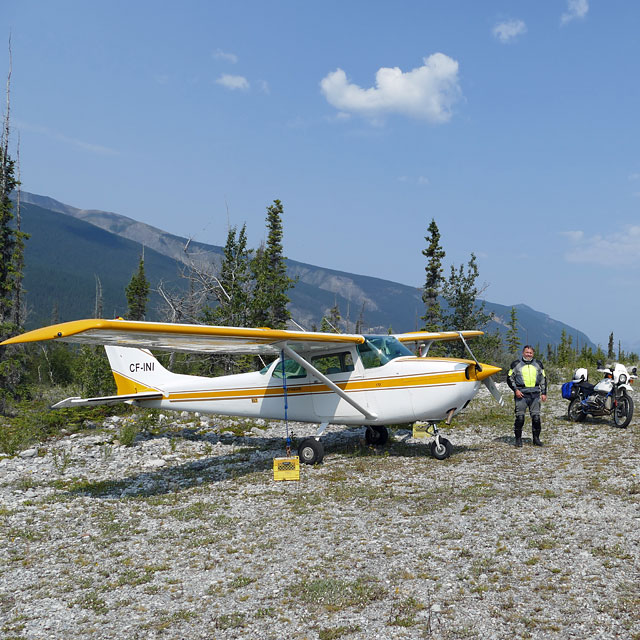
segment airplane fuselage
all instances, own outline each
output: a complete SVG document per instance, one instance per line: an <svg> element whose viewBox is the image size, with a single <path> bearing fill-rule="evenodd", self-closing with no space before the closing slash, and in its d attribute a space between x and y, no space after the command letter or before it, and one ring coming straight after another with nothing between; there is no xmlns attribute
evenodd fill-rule
<svg viewBox="0 0 640 640"><path fill-rule="evenodd" d="M460 411L476 394L481 383L477 376L474 361L441 358L401 357L380 366L366 369L358 358L353 360L353 371L322 372L341 389L374 417L368 417L337 394L323 382L304 370L283 380L280 361L273 363L262 371L211 378L188 376L174 376L172 381L162 387L163 400L143 401L138 404L153 408L269 419L283 419L285 415L285 394L288 407L286 416L293 421L322 422L358 425L373 424L406 423L418 420L433 421L444 419L450 410Z"/></svg>

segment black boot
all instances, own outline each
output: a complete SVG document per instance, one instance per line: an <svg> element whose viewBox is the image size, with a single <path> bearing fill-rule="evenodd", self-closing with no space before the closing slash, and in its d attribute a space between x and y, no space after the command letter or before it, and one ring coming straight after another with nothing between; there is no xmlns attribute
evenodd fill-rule
<svg viewBox="0 0 640 640"><path fill-rule="evenodd" d="M539 416L532 416L532 433L533 445L541 447L544 446L540 439L541 427L541 422Z"/></svg>
<svg viewBox="0 0 640 640"><path fill-rule="evenodd" d="M522 429L524 422L524 416L516 416L514 424L515 446L518 447L522 447Z"/></svg>

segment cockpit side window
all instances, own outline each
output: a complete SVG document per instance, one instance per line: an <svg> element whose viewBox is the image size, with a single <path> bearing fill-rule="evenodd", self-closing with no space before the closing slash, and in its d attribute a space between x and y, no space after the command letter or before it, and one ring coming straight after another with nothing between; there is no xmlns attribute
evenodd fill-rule
<svg viewBox="0 0 640 640"><path fill-rule="evenodd" d="M394 336L366 336L363 344L357 345L363 364L364 368L372 368L381 366L398 357L413 356L412 352L402 344Z"/></svg>

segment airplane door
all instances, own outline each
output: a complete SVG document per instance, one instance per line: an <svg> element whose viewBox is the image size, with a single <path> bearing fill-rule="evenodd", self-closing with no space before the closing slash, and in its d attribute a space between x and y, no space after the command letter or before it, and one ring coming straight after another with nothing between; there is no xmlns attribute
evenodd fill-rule
<svg viewBox="0 0 640 640"><path fill-rule="evenodd" d="M365 399L366 394L357 391L357 381L362 380L362 375L354 366L353 354L349 351L316 356L311 359L311 364L319 371L326 376L333 382L347 392L354 392L354 399L367 409L367 403ZM362 418L362 413L343 399L321 382L313 385L313 403L314 411L320 419L327 418L337 419Z"/></svg>

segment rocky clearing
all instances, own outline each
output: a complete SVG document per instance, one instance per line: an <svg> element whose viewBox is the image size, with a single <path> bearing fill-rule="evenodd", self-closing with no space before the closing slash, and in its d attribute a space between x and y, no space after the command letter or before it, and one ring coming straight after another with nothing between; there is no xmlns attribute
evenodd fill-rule
<svg viewBox="0 0 640 640"><path fill-rule="evenodd" d="M506 406L501 410L483 393L445 434L454 443L454 455L443 463L429 457L426 441L413 441L409 430L396 430L389 445L379 451L365 445L363 428L332 428L324 438L326 457L322 466L301 468L300 482L274 482L272 458L284 455L283 424L176 415L154 416L157 424L128 448L118 444L122 418L44 443L36 450L0 459L0 635L5 638L231 639L498 638L640 638L640 432L638 414L626 430L615 429L611 421L568 422L558 386L553 387L543 411L543 449L531 447L528 417L523 450L513 448L511 395L501 384ZM296 437L313 433L312 425L292 424Z"/></svg>

